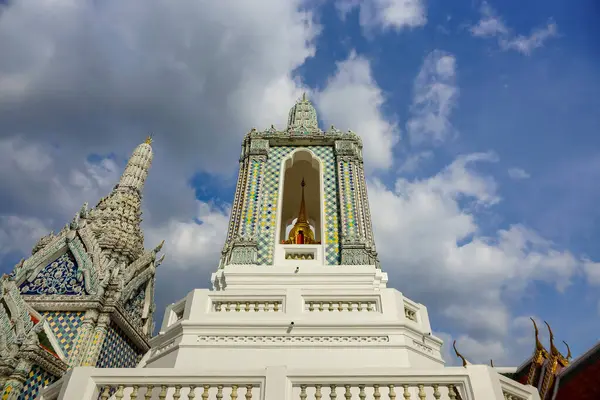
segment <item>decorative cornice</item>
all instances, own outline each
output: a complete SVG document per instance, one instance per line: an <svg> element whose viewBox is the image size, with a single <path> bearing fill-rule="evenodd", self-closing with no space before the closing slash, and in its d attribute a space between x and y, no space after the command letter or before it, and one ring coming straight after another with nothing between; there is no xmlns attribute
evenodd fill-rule
<svg viewBox="0 0 600 400"><path fill-rule="evenodd" d="M29 346L21 350L22 357L41 367L43 369L56 377L60 377L68 370L68 365L64 362L38 346Z"/></svg>

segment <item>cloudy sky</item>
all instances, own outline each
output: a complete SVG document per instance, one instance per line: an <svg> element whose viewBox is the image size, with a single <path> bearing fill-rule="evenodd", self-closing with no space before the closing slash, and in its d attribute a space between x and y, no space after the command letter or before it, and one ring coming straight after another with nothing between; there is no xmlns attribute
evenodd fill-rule
<svg viewBox="0 0 600 400"><path fill-rule="evenodd" d="M166 260L159 270L157 296L159 324L165 305L181 298L194 287L207 287L223 243L236 175L240 141L249 128L284 127L288 109L305 90L318 108L321 125L355 130L364 140L370 200L378 249L392 286L428 307L435 332L447 342L457 338L460 348L474 363L494 359L496 365L520 364L534 346L529 317L549 320L558 339L568 341L577 355L596 343L600 329L600 147L600 82L599 7L594 0L463 1L423 0L205 0L114 0L100 1L52 0L0 0L0 270L7 273L41 236L68 223L84 201L94 204L115 185L131 151L150 132L155 133L155 159L144 194L144 227L147 247L165 240Z"/></svg>

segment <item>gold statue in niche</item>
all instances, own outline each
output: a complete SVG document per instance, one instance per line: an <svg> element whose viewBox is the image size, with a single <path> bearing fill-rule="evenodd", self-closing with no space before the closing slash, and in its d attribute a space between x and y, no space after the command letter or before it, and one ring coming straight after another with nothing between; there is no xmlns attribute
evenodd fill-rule
<svg viewBox="0 0 600 400"><path fill-rule="evenodd" d="M291 230L286 241L283 242L286 244L320 244L320 242L315 241L315 235L308 222L305 203L304 192L305 182L302 178L301 187L301 201L299 213L295 225Z"/></svg>

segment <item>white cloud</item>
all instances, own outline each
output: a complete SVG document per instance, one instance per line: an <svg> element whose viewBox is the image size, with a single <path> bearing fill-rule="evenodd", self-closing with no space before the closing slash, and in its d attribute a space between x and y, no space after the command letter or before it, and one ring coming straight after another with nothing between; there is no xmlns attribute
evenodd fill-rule
<svg viewBox="0 0 600 400"><path fill-rule="evenodd" d="M221 250L224 242L229 220L229 208L221 208L209 203L198 201L196 218L198 222L191 220L170 220L167 224L157 227L149 227L144 231L148 243L158 243L164 239L167 253L169 267L181 269L200 269L206 273L216 271Z"/></svg>
<svg viewBox="0 0 600 400"><path fill-rule="evenodd" d="M520 168L509 168L507 172L508 172L509 177L516 180L521 180L530 178L531 176L529 173L524 170Z"/></svg>
<svg viewBox="0 0 600 400"><path fill-rule="evenodd" d="M550 21L546 27L535 29L529 36L519 35L507 38L500 38L499 42L502 49L506 50L510 49L515 50L525 55L530 55L534 49L542 47L545 41L550 38L557 36L557 25Z"/></svg>
<svg viewBox="0 0 600 400"><path fill-rule="evenodd" d="M479 163L495 162L496 158L491 152L462 156L438 173L426 179L414 180L399 179L392 190L377 180L369 180L369 194L376 239L383 269L389 272L391 280L404 283L397 288L416 301L426 301L431 313L433 309L438 316L438 323L462 334L459 338L473 362L485 362L493 357L498 364L515 363L522 357L522 348L513 344L514 334L521 328L512 325L512 305L507 301L518 301L534 281L544 281L562 291L583 263L567 251L556 249L555 245L527 227L515 225L492 232L482 231L478 210L492 207L500 201L496 182L490 177L479 173L477 167ZM503 346L510 350L502 351Z"/></svg>
<svg viewBox="0 0 600 400"><path fill-rule="evenodd" d="M0 262L3 256L11 252L17 252L24 255L30 254L33 244L37 242L40 238L48 234L50 230L44 222L37 218L13 215L0 215Z"/></svg>
<svg viewBox="0 0 600 400"><path fill-rule="evenodd" d="M533 50L542 46L547 39L557 36L557 25L551 21L545 27L534 29L530 35L518 35L514 33L506 26L501 17L499 17L494 9L487 2L483 2L480 8L481 19L476 24L470 28L471 34L476 37L496 37L499 45L502 50L514 50L525 55L530 55Z"/></svg>
<svg viewBox="0 0 600 400"><path fill-rule="evenodd" d="M600 286L600 262L594 262L587 259L584 263L584 271L586 275L588 281L591 285L595 285Z"/></svg>
<svg viewBox="0 0 600 400"><path fill-rule="evenodd" d="M359 11L359 22L362 28L368 31L378 29L382 30L391 29L398 31L403 29L414 28L424 26L427 22L427 12L424 0L369 0L365 1L353 0L338 0L335 4L343 19L353 9L358 7Z"/></svg>
<svg viewBox="0 0 600 400"><path fill-rule="evenodd" d="M401 164L397 171L401 174L413 172L420 168L422 164L432 159L434 155L432 151L424 151L418 153L409 155Z"/></svg>
<svg viewBox="0 0 600 400"><path fill-rule="evenodd" d="M496 13L487 2L483 2L480 8L481 18L476 25L471 27L470 30L474 36L485 37L508 34L508 30L501 18L494 14Z"/></svg>
<svg viewBox="0 0 600 400"><path fill-rule="evenodd" d="M387 169L393 164L393 148L399 140L399 130L396 123L390 121L383 115L382 108L385 101L384 94L373 78L370 64L368 60L352 52L346 60L337 63L337 71L328 81L326 86L321 92L316 94L316 105L321 112L321 116L327 125L333 124L340 129L346 130L351 129L361 136L364 142L369 144L364 149L365 164L367 168Z"/></svg>
<svg viewBox="0 0 600 400"><path fill-rule="evenodd" d="M459 91L456 82L456 60L453 55L436 49L426 57L414 84L414 92L410 119L406 124L411 141L416 144L427 143L439 144L452 137L455 133L449 118L456 103Z"/></svg>

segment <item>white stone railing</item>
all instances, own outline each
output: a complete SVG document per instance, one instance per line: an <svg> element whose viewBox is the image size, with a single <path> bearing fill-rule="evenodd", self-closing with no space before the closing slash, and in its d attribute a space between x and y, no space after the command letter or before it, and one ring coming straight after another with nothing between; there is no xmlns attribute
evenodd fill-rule
<svg viewBox="0 0 600 400"><path fill-rule="evenodd" d="M42 400L186 400L191 399L214 400L338 400L459 400L540 400L536 388L525 386L499 375L493 368L479 365L471 365L466 368L452 367L419 371L411 369L380 370L376 368L365 368L349 371L327 371L316 369L308 371L289 370L284 367L269 367L260 370L219 372L206 369L200 370L194 366L183 369L145 368L125 369L98 369L86 367L77 367L43 392Z"/></svg>
<svg viewBox="0 0 600 400"><path fill-rule="evenodd" d="M342 300L338 301L334 300L310 300L305 302L304 310L311 312L350 312L355 311L378 312L378 305L376 301L364 301L358 300L354 301Z"/></svg>
<svg viewBox="0 0 600 400"><path fill-rule="evenodd" d="M279 312L283 311L283 302L279 300L270 300L248 301L221 301L213 301L213 312Z"/></svg>

